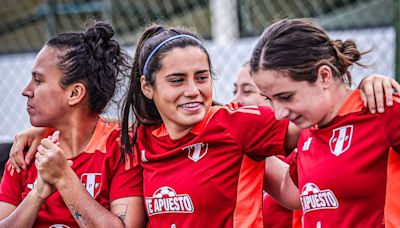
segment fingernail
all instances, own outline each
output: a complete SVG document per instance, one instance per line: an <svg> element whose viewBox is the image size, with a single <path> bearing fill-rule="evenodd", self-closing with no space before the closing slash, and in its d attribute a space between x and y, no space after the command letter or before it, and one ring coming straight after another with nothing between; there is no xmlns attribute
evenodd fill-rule
<svg viewBox="0 0 400 228"><path fill-rule="evenodd" d="M379 113L383 113L384 112L384 108L383 107L379 107L378 110Z"/></svg>
<svg viewBox="0 0 400 228"><path fill-rule="evenodd" d="M16 169L17 173L20 173L22 171L18 168Z"/></svg>
<svg viewBox="0 0 400 228"><path fill-rule="evenodd" d="M387 103L388 106L392 106L393 105L393 101L391 100L390 99Z"/></svg>
<svg viewBox="0 0 400 228"><path fill-rule="evenodd" d="M27 166L28 165L30 164L30 160L28 158L26 161Z"/></svg>
<svg viewBox="0 0 400 228"><path fill-rule="evenodd" d="M376 110L375 109L371 109L371 113L374 114L376 113Z"/></svg>
<svg viewBox="0 0 400 228"><path fill-rule="evenodd" d="M22 167L23 170L26 170L26 166L24 164Z"/></svg>

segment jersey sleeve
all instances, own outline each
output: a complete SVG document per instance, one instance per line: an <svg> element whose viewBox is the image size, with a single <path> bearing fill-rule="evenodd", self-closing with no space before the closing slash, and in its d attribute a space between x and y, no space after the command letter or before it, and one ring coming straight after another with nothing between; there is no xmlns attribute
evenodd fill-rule
<svg viewBox="0 0 400 228"><path fill-rule="evenodd" d="M138 196L143 196L143 173L142 168L139 164L135 163L132 154L126 155L124 161L121 161L120 148L120 131L114 131L110 136L107 143L107 150L112 150L112 164L113 174L110 181L110 202L117 199L125 197Z"/></svg>
<svg viewBox="0 0 400 228"><path fill-rule="evenodd" d="M11 167L10 161L8 160L6 164L3 177L0 186L0 201L6 202L14 205L17 206L21 203L22 199L23 185L22 187L21 180L21 174L16 173ZM25 172L27 171L22 171Z"/></svg>
<svg viewBox="0 0 400 228"><path fill-rule="evenodd" d="M382 114L382 121L385 133L386 133L390 146L398 153L400 153L400 101L400 97L398 94L394 94L393 101L394 99L393 106L394 107L388 107L385 109L385 113Z"/></svg>
<svg viewBox="0 0 400 228"><path fill-rule="evenodd" d="M274 114L271 109L266 106L248 106L246 107L241 107L233 110L227 109L226 112L228 112L227 125L232 137L241 145L244 152L253 159L259 160L272 155L285 155L284 144L286 134L289 122L285 120L280 121L276 120Z"/></svg>

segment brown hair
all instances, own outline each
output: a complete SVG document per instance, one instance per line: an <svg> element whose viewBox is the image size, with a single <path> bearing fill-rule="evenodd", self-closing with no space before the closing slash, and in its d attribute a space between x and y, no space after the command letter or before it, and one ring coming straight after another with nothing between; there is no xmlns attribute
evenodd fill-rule
<svg viewBox="0 0 400 228"><path fill-rule="evenodd" d="M324 30L311 19L304 18L302 19L286 19L278 21L267 28L262 35L253 51L250 62L251 72L257 72L260 70L280 70L287 71L289 75L293 80L315 82L317 79L317 74L318 68L322 65L326 65L331 68L334 77L338 78L344 83L351 85L351 76L348 69L353 63L364 67L358 62L364 53L359 52L354 41L350 40L343 41L339 40L331 40Z"/></svg>

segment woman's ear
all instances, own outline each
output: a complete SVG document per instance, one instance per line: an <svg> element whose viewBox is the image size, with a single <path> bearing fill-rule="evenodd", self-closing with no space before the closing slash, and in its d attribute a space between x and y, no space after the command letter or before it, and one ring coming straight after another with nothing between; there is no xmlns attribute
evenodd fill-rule
<svg viewBox="0 0 400 228"><path fill-rule="evenodd" d="M143 74L140 79L141 85L141 89L143 93L148 99L152 100L153 98L153 88L146 80L145 76Z"/></svg>
<svg viewBox="0 0 400 228"><path fill-rule="evenodd" d="M321 65L318 69L317 75L317 79L321 84L324 90L330 87L332 84L334 80L331 68L327 65Z"/></svg>
<svg viewBox="0 0 400 228"><path fill-rule="evenodd" d="M73 84L68 86L67 88L68 96L68 104L72 106L73 105L75 105L81 102L84 98L87 92L86 88L84 84L79 82L80 83L73 83Z"/></svg>

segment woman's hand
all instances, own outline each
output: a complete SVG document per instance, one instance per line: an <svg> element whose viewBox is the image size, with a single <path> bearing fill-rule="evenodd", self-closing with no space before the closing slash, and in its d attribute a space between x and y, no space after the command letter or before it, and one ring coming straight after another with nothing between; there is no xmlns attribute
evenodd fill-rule
<svg viewBox="0 0 400 228"><path fill-rule="evenodd" d="M40 144L40 140L47 134L49 133L49 129L45 128L32 127L16 135L9 155L11 164L14 169L19 173L21 172L21 168L25 170L30 163L32 158L36 155L37 148ZM24 152L27 152L25 158L24 157Z"/></svg>
<svg viewBox="0 0 400 228"><path fill-rule="evenodd" d="M68 161L65 156L64 151L60 148L58 140L59 136L59 132L57 130L51 137L47 138L41 140L41 145L39 145L38 150L35 156L36 158L36 166L39 173L43 180L48 183L54 185L60 180L67 171L71 171L70 164L71 166L71 161Z"/></svg>
<svg viewBox="0 0 400 228"><path fill-rule="evenodd" d="M400 84L395 80L385 76L379 75L372 75L365 78L361 81L359 86L361 93L361 97L364 103L364 106L368 107L371 113L376 113L377 110L380 114L384 112L385 102L387 106L393 106L393 100L392 98L393 94L393 89L400 93Z"/></svg>
<svg viewBox="0 0 400 228"><path fill-rule="evenodd" d="M44 201L52 194L56 191L56 188L52 185L48 183L43 180L39 173L38 174L38 175L35 188L34 189L36 192L37 197L43 201Z"/></svg>

